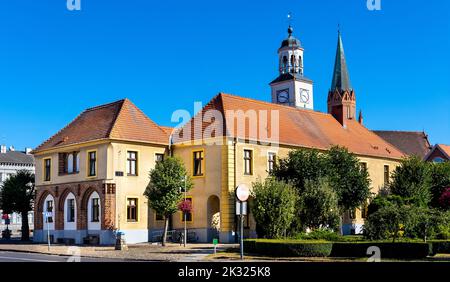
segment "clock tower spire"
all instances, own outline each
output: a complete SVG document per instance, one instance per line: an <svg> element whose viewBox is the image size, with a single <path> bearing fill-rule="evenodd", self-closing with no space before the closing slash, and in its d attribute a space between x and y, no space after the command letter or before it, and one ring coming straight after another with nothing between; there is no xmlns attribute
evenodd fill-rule
<svg viewBox="0 0 450 282"><path fill-rule="evenodd" d="M343 45L342 37L340 31L338 31L338 39L336 55L331 87L328 94L327 105L328 103L328 113L332 114L344 127L346 122L348 119L356 119L356 97L350 81Z"/></svg>
<svg viewBox="0 0 450 282"><path fill-rule="evenodd" d="M271 88L272 102L279 104L287 105L299 108L313 109L313 82L304 76L304 58L303 56L304 50L299 40L293 36L293 27L289 24L288 31L288 37L282 41L281 46L278 50L279 64L278 70L280 75L270 83Z"/></svg>

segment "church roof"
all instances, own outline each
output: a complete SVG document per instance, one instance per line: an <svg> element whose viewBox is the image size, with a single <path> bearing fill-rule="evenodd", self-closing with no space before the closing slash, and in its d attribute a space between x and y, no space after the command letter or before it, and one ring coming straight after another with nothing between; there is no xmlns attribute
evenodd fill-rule
<svg viewBox="0 0 450 282"><path fill-rule="evenodd" d="M423 132L403 131L383 131L375 130L373 132L391 144L397 147L401 151L410 156L415 155L423 158L427 155L431 148L428 138L427 134Z"/></svg>
<svg viewBox="0 0 450 282"><path fill-rule="evenodd" d="M334 91L335 89L342 90L351 90L352 86L350 80L345 55L341 34L339 31L335 63L333 73L333 77L332 81L331 90Z"/></svg>
<svg viewBox="0 0 450 282"><path fill-rule="evenodd" d="M344 128L333 116L329 114L286 106L220 93L209 102L195 117L200 118L209 110L215 110L220 112L224 118L224 122L221 127L222 133L214 131L211 137L229 136L250 140L254 138L250 129L246 121L245 131L239 130L237 126L238 117L229 115L232 113L253 111L259 121L261 113L267 113L267 125L262 127L268 130L267 134L259 132L258 141L281 144L291 146L326 150L335 145L344 146L354 153L360 155L397 159L403 158L404 154L396 148L354 120L349 120ZM174 139L175 144L200 139L215 121L206 122L212 118L206 118L201 124L201 130L195 130L195 124L194 119L189 122L175 135L178 139ZM276 130L272 130L272 123L279 125L278 138L274 137ZM278 121L272 111L278 112ZM190 137L187 133L190 128Z"/></svg>
<svg viewBox="0 0 450 282"><path fill-rule="evenodd" d="M35 149L34 152L50 149L63 146L98 140L110 139L131 141L162 144L168 144L169 137L168 130L161 128L149 118L128 99L124 99L115 102L91 108L84 111L69 124Z"/></svg>

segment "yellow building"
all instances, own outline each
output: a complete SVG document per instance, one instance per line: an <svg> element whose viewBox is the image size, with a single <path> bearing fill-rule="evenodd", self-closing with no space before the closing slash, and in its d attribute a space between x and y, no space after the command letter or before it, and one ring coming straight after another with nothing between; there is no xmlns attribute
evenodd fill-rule
<svg viewBox="0 0 450 282"><path fill-rule="evenodd" d="M208 242L217 237L223 242L232 242L236 239L235 189L240 183L251 187L252 183L267 176L276 159L286 157L289 151L300 148L315 148L324 151L335 145L344 146L357 155L369 173L373 192L377 193L389 180L391 174L404 154L364 126L361 115L356 120L356 97L349 78L340 34L339 38L332 84L328 97L328 113L313 111L313 82L304 76L303 51L300 41L292 36L293 29L289 28L289 37L283 41L279 50L279 75L272 83L272 103L264 102L221 93L213 98L195 117L187 121L179 130L158 126L127 99L89 109L85 111L67 126L34 150L36 169L35 241L45 241L48 229L53 241L94 242L109 244L114 241L114 232L119 230L125 233L125 238L128 243L155 241L163 228L162 218L149 208L148 201L143 195L149 181L148 174L158 161L169 155L180 157L193 180L194 187L186 194L192 204L193 210L187 217L186 223L193 240ZM358 210L347 213L344 220L344 234L360 233L364 220L364 212ZM248 209L245 221L246 236L256 237L254 220ZM170 219L170 230L181 230L184 226L184 220L180 211Z"/></svg>

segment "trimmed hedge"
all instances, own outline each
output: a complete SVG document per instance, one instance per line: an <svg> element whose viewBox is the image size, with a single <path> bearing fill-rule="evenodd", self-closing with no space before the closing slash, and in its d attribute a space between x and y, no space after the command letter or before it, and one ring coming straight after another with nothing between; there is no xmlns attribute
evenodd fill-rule
<svg viewBox="0 0 450 282"><path fill-rule="evenodd" d="M432 249L430 255L434 255L433 256L439 253L442 254L450 254L450 241L429 241L432 245Z"/></svg>
<svg viewBox="0 0 450 282"><path fill-rule="evenodd" d="M259 240L244 240L244 249L246 252L253 253L270 256L285 257L325 257L330 256L332 249L333 242L319 241L294 241L272 240L266 240L263 239Z"/></svg>
<svg viewBox="0 0 450 282"><path fill-rule="evenodd" d="M379 247L381 252L381 259L386 258L418 259L426 258L432 251L432 243L410 242L398 242L394 243L382 242L362 242L344 243L338 242L333 244L331 256L334 257L370 257L367 253L368 248L372 246Z"/></svg>

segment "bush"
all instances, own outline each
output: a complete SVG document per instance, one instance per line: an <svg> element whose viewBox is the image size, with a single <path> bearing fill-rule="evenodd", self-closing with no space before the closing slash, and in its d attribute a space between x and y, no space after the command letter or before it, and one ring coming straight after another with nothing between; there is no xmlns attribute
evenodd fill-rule
<svg viewBox="0 0 450 282"><path fill-rule="evenodd" d="M269 240L262 239L258 240L244 240L244 249L250 253L252 253L270 256L283 257L326 257L330 256L332 249L333 243L329 242L321 241L301 241Z"/></svg>
<svg viewBox="0 0 450 282"><path fill-rule="evenodd" d="M338 243L334 243L331 254L332 257L368 257L367 251L369 247L374 246L379 247L381 252L381 259L386 258L417 259L421 259L427 257L432 251L432 243L406 242L393 243L389 242L362 242L342 243Z"/></svg>
<svg viewBox="0 0 450 282"><path fill-rule="evenodd" d="M434 240L429 242L432 244L432 250L430 255L441 254L450 254L450 241L444 241Z"/></svg>

